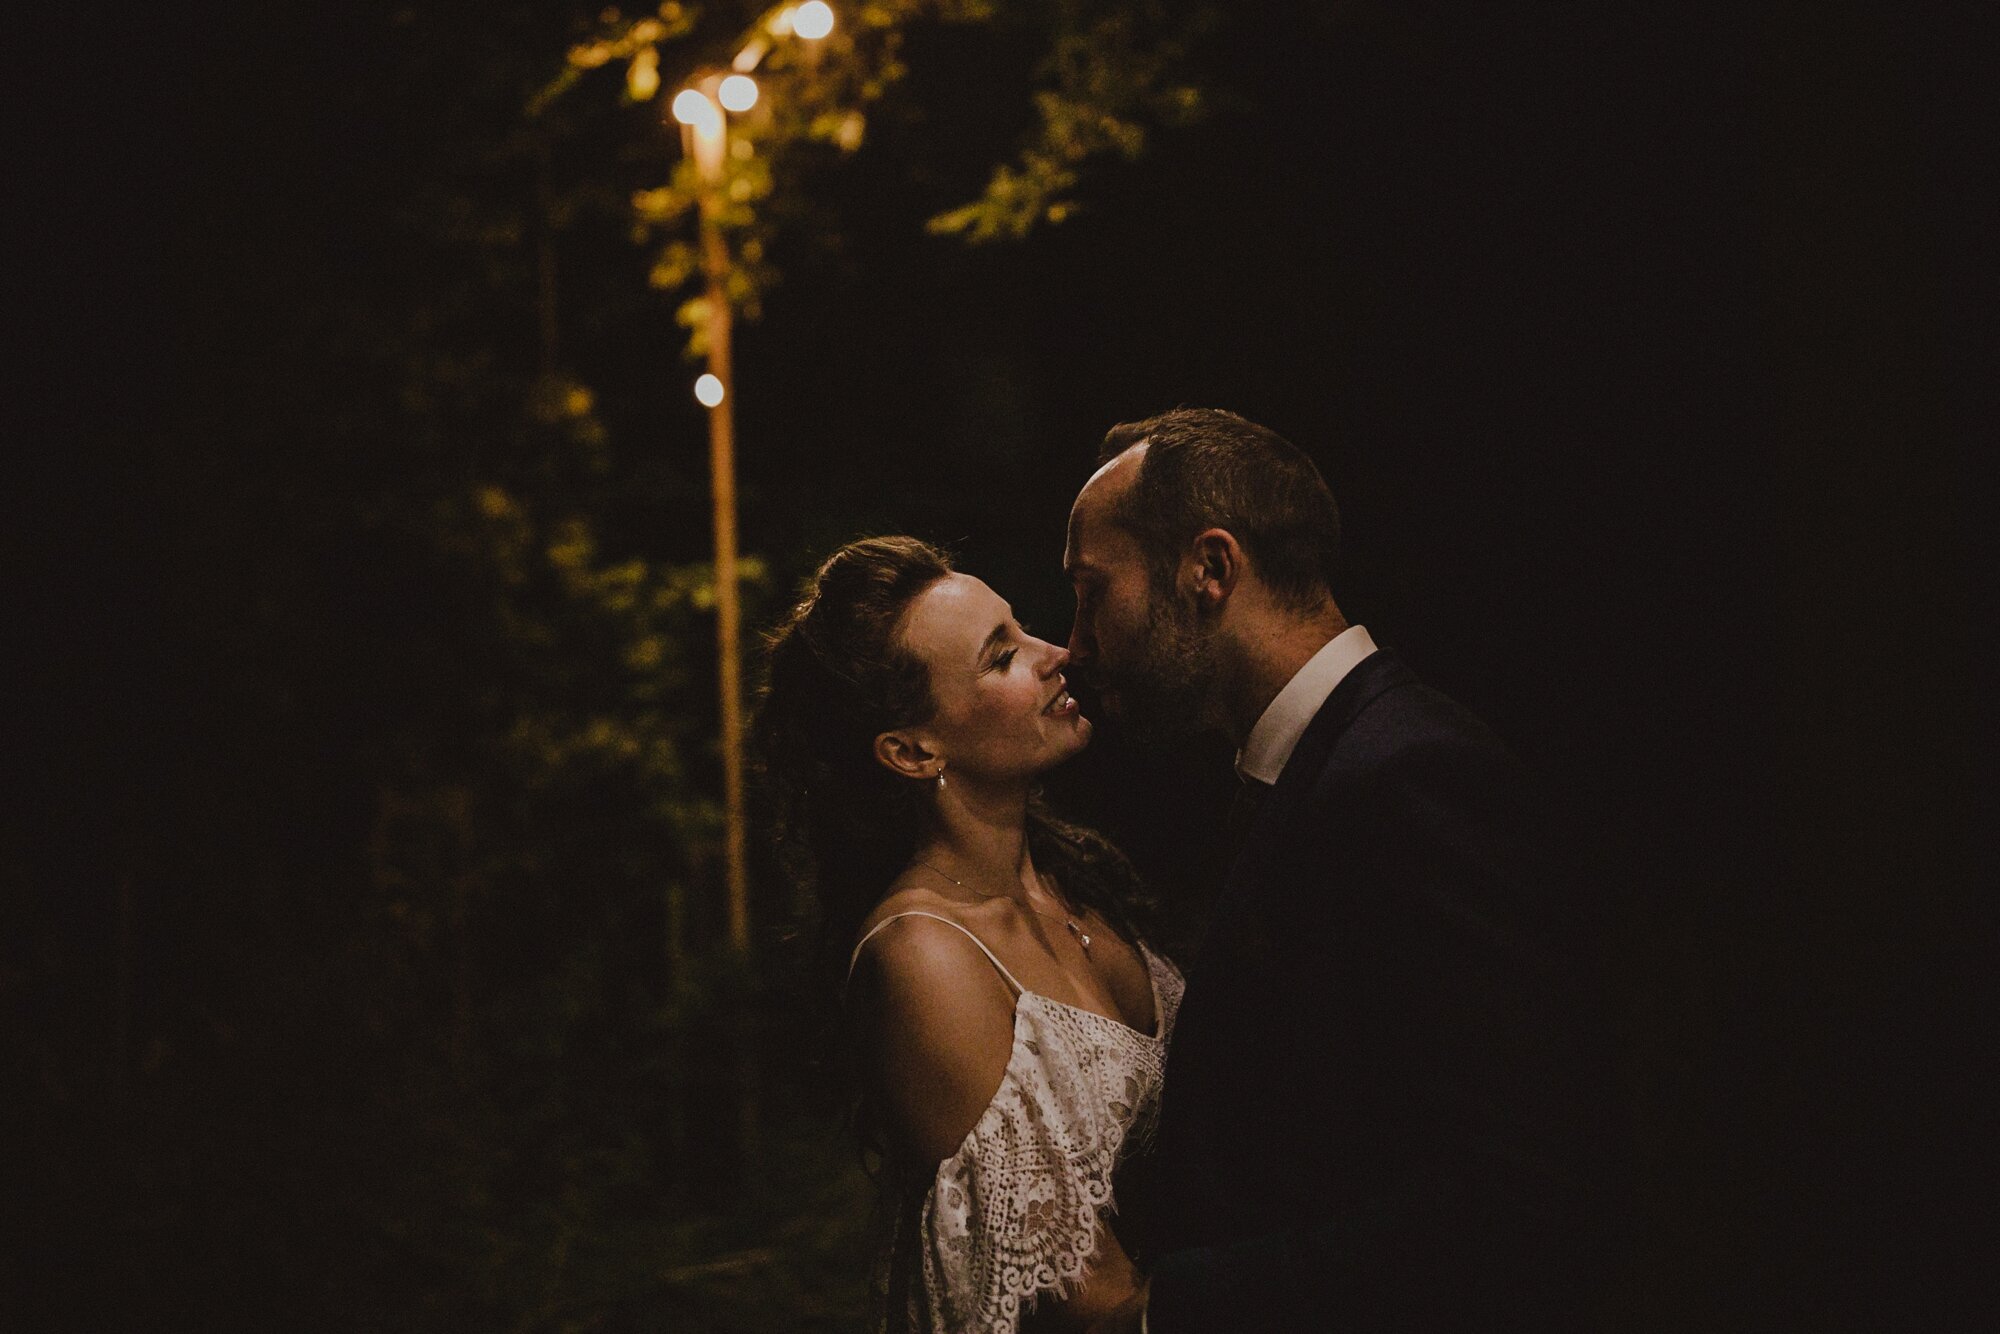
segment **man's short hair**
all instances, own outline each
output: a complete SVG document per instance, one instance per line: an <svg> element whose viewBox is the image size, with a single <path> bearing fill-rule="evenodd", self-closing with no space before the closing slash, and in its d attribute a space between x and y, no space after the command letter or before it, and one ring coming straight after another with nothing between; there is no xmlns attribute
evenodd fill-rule
<svg viewBox="0 0 2000 1334"><path fill-rule="evenodd" d="M1314 464L1303 452L1275 432L1225 410L1181 408L1142 421L1116 425L1107 433L1098 459L1102 465L1140 443L1149 445L1137 477L1110 517L1136 539L1158 591L1174 585L1179 565L1195 535L1211 527L1230 531L1250 557L1262 581L1282 604L1302 612L1318 606L1330 593L1339 540L1339 515L1333 496Z"/></svg>

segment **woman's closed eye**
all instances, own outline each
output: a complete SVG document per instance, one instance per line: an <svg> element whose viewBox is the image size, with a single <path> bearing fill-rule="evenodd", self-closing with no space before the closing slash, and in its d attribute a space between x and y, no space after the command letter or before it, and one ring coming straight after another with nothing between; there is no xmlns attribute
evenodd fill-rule
<svg viewBox="0 0 2000 1334"><path fill-rule="evenodd" d="M995 656L989 670L1007 670L1019 652L1018 646L1009 648ZM1012 626L1016 638L1025 639L1030 635L1029 626L1016 620Z"/></svg>

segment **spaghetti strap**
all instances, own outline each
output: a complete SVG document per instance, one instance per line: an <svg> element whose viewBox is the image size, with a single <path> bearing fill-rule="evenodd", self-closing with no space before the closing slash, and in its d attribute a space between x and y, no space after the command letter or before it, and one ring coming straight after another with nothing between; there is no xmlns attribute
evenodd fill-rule
<svg viewBox="0 0 2000 1334"><path fill-rule="evenodd" d="M924 917L944 923L966 935L984 954L1018 995L1026 990L991 950L971 931L955 921L941 915L919 910L913 910L888 916L878 923L857 942L851 955L848 975L850 979L863 947L878 933L893 922L909 917Z"/></svg>

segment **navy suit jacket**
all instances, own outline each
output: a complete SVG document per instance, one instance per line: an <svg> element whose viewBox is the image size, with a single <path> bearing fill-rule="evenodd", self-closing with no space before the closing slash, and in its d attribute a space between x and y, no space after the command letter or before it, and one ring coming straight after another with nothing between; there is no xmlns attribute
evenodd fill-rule
<svg viewBox="0 0 2000 1334"><path fill-rule="evenodd" d="M1592 1039L1596 1020L1587 900L1552 850L1553 831L1520 764L1479 721L1382 649L1355 667L1325 701L1254 816L1219 898L1189 981L1168 1066L1158 1144L1142 1175L1139 1245L1152 1271L1150 1334L1219 1334L1223 1331L1561 1329L1591 1326L1605 1222L1601 1216L1608 1081Z"/></svg>

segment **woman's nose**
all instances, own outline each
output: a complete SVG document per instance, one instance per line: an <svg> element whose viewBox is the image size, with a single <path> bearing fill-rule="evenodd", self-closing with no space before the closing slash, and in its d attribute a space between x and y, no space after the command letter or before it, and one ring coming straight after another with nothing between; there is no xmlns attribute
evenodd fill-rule
<svg viewBox="0 0 2000 1334"><path fill-rule="evenodd" d="M1046 658L1045 665L1040 674L1044 679L1052 678L1067 665L1071 656L1066 648L1052 644L1047 646L1051 651Z"/></svg>

